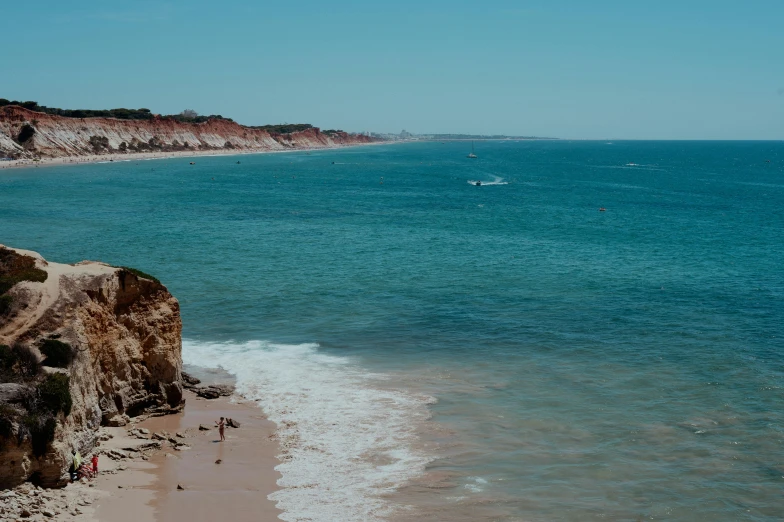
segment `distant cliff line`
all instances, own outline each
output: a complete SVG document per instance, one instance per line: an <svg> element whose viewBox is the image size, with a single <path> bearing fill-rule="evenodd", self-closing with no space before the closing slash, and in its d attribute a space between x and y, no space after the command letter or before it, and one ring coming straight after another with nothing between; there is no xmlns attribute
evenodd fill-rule
<svg viewBox="0 0 784 522"><path fill-rule="evenodd" d="M329 148L370 143L379 140L368 136L333 130L324 131L306 124L257 127L244 126L224 117L209 117L204 121L179 115L165 116L150 114L146 119L123 119L112 117L74 117L33 111L17 105L0 106L0 157L24 160L102 155L121 155L137 153L231 151L274 151Z"/></svg>

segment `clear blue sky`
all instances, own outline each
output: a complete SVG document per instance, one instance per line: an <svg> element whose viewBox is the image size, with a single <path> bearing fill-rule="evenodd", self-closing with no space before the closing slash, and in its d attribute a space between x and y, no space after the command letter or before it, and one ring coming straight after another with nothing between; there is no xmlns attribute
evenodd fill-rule
<svg viewBox="0 0 784 522"><path fill-rule="evenodd" d="M166 2L141 0L97 1L38 0L33 3L5 2L0 17L3 57L0 63L0 98L35 100L45 105L67 108L145 107L166 114L192 108L201 113L218 113L246 124L309 122L322 127L358 131L498 133L598 139L784 139L784 1L589 1L585 0L451 1L210 1Z"/></svg>

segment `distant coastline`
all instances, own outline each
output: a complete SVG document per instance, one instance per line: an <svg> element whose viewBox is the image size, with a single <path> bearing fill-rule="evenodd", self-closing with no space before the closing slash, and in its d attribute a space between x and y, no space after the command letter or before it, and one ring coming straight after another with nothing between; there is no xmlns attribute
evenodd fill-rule
<svg viewBox="0 0 784 522"><path fill-rule="evenodd" d="M362 146L389 144L385 142L377 141L378 142L361 143L320 147L275 150L263 149L228 150L179 151L157 152L145 152L118 154L98 154L79 156L68 156L49 158L21 159L11 160L0 160L0 171L7 169L32 168L73 165L80 165L92 163L117 163L181 158L186 159L191 158L225 156L241 156L248 155L329 150Z"/></svg>
<svg viewBox="0 0 784 522"><path fill-rule="evenodd" d="M386 141L464 141L468 140L485 141L530 141L557 140L561 138L533 136L525 136L466 134L429 134L423 133L421 134L411 133L404 130L400 134L378 133L371 133L370 136Z"/></svg>
<svg viewBox="0 0 784 522"><path fill-rule="evenodd" d="M34 105L40 112L18 105L4 105L0 102L0 159L0 167L29 166L48 164L145 159L165 157L235 154L325 149L382 142L383 140L363 134L355 134L333 129L324 131L309 124L289 124L245 127L230 119L219 116L202 117L183 114L170 116L155 115L146 110L115 109L110 111L67 111Z"/></svg>
<svg viewBox="0 0 784 522"><path fill-rule="evenodd" d="M541 140L557 140L560 138L549 137L527 136L488 135L449 134L436 134L434 135L423 135L420 139L424 140L424 139L436 141L450 141L479 140L524 140L528 141Z"/></svg>

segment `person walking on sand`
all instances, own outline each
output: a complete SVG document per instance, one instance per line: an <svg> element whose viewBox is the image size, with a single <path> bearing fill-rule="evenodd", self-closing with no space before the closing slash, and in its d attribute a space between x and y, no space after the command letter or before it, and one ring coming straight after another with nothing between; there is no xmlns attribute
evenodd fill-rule
<svg viewBox="0 0 784 522"><path fill-rule="evenodd" d="M220 417L220 421L215 424L218 426L219 430L220 437L220 441L225 441L225 421L224 417Z"/></svg>

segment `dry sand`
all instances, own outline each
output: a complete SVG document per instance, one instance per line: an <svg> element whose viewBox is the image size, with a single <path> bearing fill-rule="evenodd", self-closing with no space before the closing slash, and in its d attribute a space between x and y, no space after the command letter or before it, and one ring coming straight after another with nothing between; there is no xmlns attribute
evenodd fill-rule
<svg viewBox="0 0 784 522"><path fill-rule="evenodd" d="M342 148L376 145L394 143L381 141L370 143L360 143L330 147L316 147L310 148L306 147L293 149L278 149L274 150L266 149L220 150L153 152L73 156L50 158L42 158L38 160L25 159L6 161L0 161L0 170L18 168L31 168L64 165L72 165L90 163L123 162L156 159L179 158L194 158L202 156L233 156L251 154L261 154L331 150Z"/></svg>
<svg viewBox="0 0 784 522"><path fill-rule="evenodd" d="M227 399L204 400L187 391L187 404L184 413L149 419L136 425L153 433L166 431L189 448L177 451L167 445L146 460L135 458L120 461L120 466L128 468L118 473L101 474L95 481L96 487L104 492L97 504L96 518L101 521L118 522L230 520L234 522L252 521L257 522L276 521L280 512L266 496L277 489L278 472L273 469L277 464L278 445L275 435L275 425L264 418L260 409L249 403L233 404ZM240 429L226 428L226 442L219 442L218 430L213 426L220 416L233 418L241 423ZM115 429L115 438L103 444L102 448L126 446L132 440L138 443L137 439L126 436L131 426ZM199 430L199 424L213 428L208 431ZM116 464L104 456L101 460L109 465Z"/></svg>
<svg viewBox="0 0 784 522"><path fill-rule="evenodd" d="M311 149L296 149L276 150L260 149L258 150L196 151L152 152L116 154L72 156L53 158L42 158L38 160L23 159L19 160L0 161L0 169L40 167L62 165L70 165L103 162L118 162L157 159L176 158L180 157L187 158L203 156L220 156L282 152L289 152L306 151Z"/></svg>

